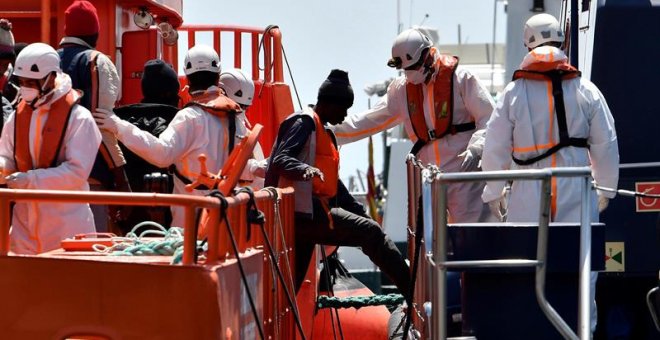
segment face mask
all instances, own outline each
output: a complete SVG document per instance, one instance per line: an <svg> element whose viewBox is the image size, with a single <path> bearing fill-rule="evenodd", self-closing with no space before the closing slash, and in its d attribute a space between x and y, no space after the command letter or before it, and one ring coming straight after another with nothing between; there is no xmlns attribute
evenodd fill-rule
<svg viewBox="0 0 660 340"><path fill-rule="evenodd" d="M29 103L34 104L37 99L44 93L44 88L48 82L50 78L51 74L49 74L45 79L45 80L40 89L36 89L29 87L20 87L19 90L21 96L25 101Z"/></svg>
<svg viewBox="0 0 660 340"><path fill-rule="evenodd" d="M424 72L424 68L421 67L417 70L405 70L405 76L407 81L413 84L421 84L425 81L426 77L426 72Z"/></svg>
<svg viewBox="0 0 660 340"><path fill-rule="evenodd" d="M19 92L21 96L26 102L31 103L39 96L40 90L29 87L25 87L21 86L19 89Z"/></svg>

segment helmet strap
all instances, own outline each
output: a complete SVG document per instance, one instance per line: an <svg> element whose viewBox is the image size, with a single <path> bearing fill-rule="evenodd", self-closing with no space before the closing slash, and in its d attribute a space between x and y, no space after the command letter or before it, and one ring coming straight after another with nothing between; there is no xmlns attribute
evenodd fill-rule
<svg viewBox="0 0 660 340"><path fill-rule="evenodd" d="M50 78L53 73L54 72L50 72L46 77L43 83L40 87L39 92L39 96L33 100L30 104L34 110L35 105L40 102L40 101L45 102L45 100L41 100L53 93L55 89L55 85L51 90L46 91L46 86L50 80Z"/></svg>
<svg viewBox="0 0 660 340"><path fill-rule="evenodd" d="M436 58L435 57L436 53L436 49L434 48L430 48L425 57L424 61L422 65L424 75L425 74L426 74L427 80L432 76L435 71L435 66L434 68Z"/></svg>
<svg viewBox="0 0 660 340"><path fill-rule="evenodd" d="M44 81L39 90L40 96L42 96L46 93L45 88L49 81L52 73L51 71L46 77Z"/></svg>

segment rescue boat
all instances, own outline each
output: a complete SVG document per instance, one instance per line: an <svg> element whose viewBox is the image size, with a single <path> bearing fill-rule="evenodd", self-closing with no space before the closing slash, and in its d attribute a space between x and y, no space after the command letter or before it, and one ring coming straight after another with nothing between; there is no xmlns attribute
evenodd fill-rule
<svg viewBox="0 0 660 340"><path fill-rule="evenodd" d="M394 327L388 328L389 313L384 307L332 310L318 308L320 276L318 266L321 250L315 253L302 288L296 295L292 288L293 236L293 192L289 188L230 194L236 180L203 173L199 176L220 185L225 197L196 197L150 193L130 194L8 190L0 188L0 299L0 337L4 339L45 338L68 339L245 339L346 338L381 339L390 336L402 337L405 320L395 315ZM140 72L146 59L161 58L177 66L178 49L194 46L198 34L210 34L223 59L233 58L234 66L251 71L259 95L247 113L264 150L271 150L280 121L294 111L290 88L284 81L280 30L275 27L260 28L223 25L184 25L182 14L183 0L94 0L103 26L97 48L120 66L123 96L120 105L138 101ZM183 234L154 238L158 241L174 240L183 244L180 259L171 255L152 256L134 255L115 256L93 250L113 246L119 241L107 235L82 235L62 243L62 249L34 256L20 256L9 253L10 202L27 200L130 204L148 207L178 205L186 207L187 217ZM593 238L594 268L608 270L598 289L604 307L595 338L607 338L621 334L626 338L647 339L657 338L641 294L656 285L659 266L655 214L643 214L657 209L654 198L641 198L634 205L615 202L603 218L609 229L595 225ZM482 321L487 325L475 330L477 338L492 338L503 327L499 320L507 320L506 327L523 327L527 321L525 313L512 316L482 305L487 292L502 296L510 293L497 286L499 279L482 272L468 274L483 280L484 285L466 287L469 294L462 311L453 312L440 307L447 304L435 290L451 291L452 279L447 288L437 261L450 266L450 261L475 261L482 255L471 251L489 246L473 243L494 230L488 226L448 226L437 210L423 221L409 215L408 227L423 225L446 226L446 234L439 234L442 228L419 230L419 238L408 238L409 256L419 267L414 308L407 315L420 338L444 339L452 321L460 323L463 318ZM593 79L606 92L610 106L648 112L649 85L640 94L616 84L610 65L613 57L605 53L608 37L615 33L626 37L627 27L635 26L634 30L652 29L643 24L657 22L658 10L619 9L613 7L602 9L598 40L594 48ZM30 42L43 41L56 47L63 34L64 11L72 0L27 0L0 3L0 17L13 21L16 41ZM639 191L655 192L658 177L651 169L659 164L636 153L634 143L626 141L621 154L628 154L621 186L637 186ZM437 182L422 186L422 168L409 166L410 195L427 197L426 208L440 204L439 197L422 193ZM370 295L370 291L346 276L332 284L336 296ZM616 116L629 140L637 139L636 131L646 128L620 114ZM220 34L234 35L233 54L220 50ZM509 234L534 243L537 231L518 228ZM200 228L193 217L195 208L207 209L208 223ZM224 175L239 173L243 163L237 151L234 161L224 171ZM255 223L246 217L253 203L263 215L263 224ZM626 253L627 266L607 269L606 264ZM616 41L641 56L638 41ZM187 47L172 43L173 33L187 36ZM504 257L534 257L534 250L526 249ZM574 249L579 241L575 228L567 230ZM436 247L431 233L447 238L447 243ZM454 248L450 258L434 258L449 246ZM198 230L203 228L207 237L206 245L198 244ZM549 338L572 337L569 333L556 333L549 327ZM654 56L658 56L658 48L644 44ZM595 27L595 14L584 21ZM416 199L409 201L410 211L415 211ZM248 143L237 149L249 154ZM562 236L553 229L548 239ZM244 46L243 36L249 37L249 48ZM265 65L263 72L258 68L260 59ZM634 233L622 229L639 227ZM585 3L595 13L595 4ZM560 256L550 251L548 258ZM573 272L579 264L569 264ZM242 64L249 55L250 65ZM530 278L519 278L527 285Z"/></svg>
<svg viewBox="0 0 660 340"><path fill-rule="evenodd" d="M96 193L28 191L0 189L0 266L3 273L0 283L3 305L0 319L1 339L43 338L70 339L282 339L331 338L344 331L345 338L384 339L387 335L388 310L383 306L346 309L336 313L318 308L316 299L323 293L318 290L318 261L315 253L302 288L295 294L291 264L295 255L293 237L293 191L289 188L232 194L240 173L258 140L266 151L271 149L280 122L294 110L289 86L284 82L281 33L277 27L260 28L225 25L184 25L182 16L183 0L94 0L101 26L97 49L110 57L119 68L123 95L118 106L139 102L141 71L146 60L160 58L177 67L178 48L191 48L200 34L212 34L214 49L225 59L233 58L233 65L251 73L258 94L246 114L254 126L250 135L234 152L220 174L202 173L193 186L203 182L221 192L222 196L201 198L153 193ZM80 235L63 241L61 249L34 256L19 256L9 252L10 201L34 200L38 201L56 201L163 206L179 205L186 207L186 225L182 232L165 232L159 236L129 240L111 235ZM72 0L28 0L0 5L0 16L13 22L16 41L29 42L43 41L57 47L63 34L64 12ZM151 242L183 245L177 254L145 256L139 251L130 256L112 256L121 248L125 255L129 254L123 242L143 246ZM368 288L358 284L358 289L336 289L336 296L374 295ZM220 34L234 36L233 52L220 51ZM205 223L196 224L194 210L205 208ZM262 214L262 221L252 221L245 215L249 211ZM176 37L187 35L187 46L179 46ZM204 235L206 240L202 254L197 235ZM249 46L242 45L245 37L249 39ZM259 69L259 61L264 63L264 72ZM250 65L241 64L248 56ZM179 77L183 88L186 77Z"/></svg>

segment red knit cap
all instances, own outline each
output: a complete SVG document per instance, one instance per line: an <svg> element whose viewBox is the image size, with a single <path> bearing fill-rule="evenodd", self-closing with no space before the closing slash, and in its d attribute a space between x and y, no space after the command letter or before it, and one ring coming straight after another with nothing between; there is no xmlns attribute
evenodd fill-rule
<svg viewBox="0 0 660 340"><path fill-rule="evenodd" d="M99 31L99 21L96 9L93 4L87 1L81 0L72 3L65 11L65 36L87 36L97 34Z"/></svg>

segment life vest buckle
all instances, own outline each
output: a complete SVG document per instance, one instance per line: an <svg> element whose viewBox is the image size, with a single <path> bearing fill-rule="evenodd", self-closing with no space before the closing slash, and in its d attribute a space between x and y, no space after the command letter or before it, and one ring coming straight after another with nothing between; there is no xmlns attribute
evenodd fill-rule
<svg viewBox="0 0 660 340"><path fill-rule="evenodd" d="M434 129L430 130L428 130L428 137L429 141L433 141L437 139L436 133Z"/></svg>

